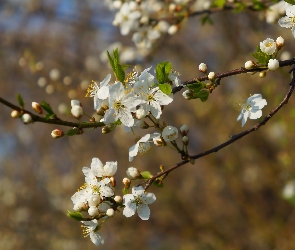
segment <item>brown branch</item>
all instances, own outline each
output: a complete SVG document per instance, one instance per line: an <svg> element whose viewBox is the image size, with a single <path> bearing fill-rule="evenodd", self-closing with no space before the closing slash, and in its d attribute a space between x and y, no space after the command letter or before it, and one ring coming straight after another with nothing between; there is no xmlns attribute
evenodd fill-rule
<svg viewBox="0 0 295 250"><path fill-rule="evenodd" d="M147 190L152 183L158 178L164 175L166 176L172 171L184 165L190 161L190 159L196 160L197 159L218 151L223 148L242 138L247 135L257 130L263 125L264 125L287 103L293 92L295 87L295 65L291 71L293 75L289 90L288 91L284 98L278 106L274 109L260 122L251 128L238 134L231 136L231 139L211 149L199 154L191 156L188 156L189 160L185 160L169 168L168 169L157 174L142 184L145 190Z"/></svg>
<svg viewBox="0 0 295 250"><path fill-rule="evenodd" d="M100 122L96 122L78 123L65 121L58 118L52 119L45 119L45 118L34 114L29 111L15 105L11 103L0 97L0 103L1 103L14 110L16 110L20 112L29 114L32 118L34 122L38 122L52 124L61 125L70 127L87 128L92 128L101 127L105 125L104 123Z"/></svg>

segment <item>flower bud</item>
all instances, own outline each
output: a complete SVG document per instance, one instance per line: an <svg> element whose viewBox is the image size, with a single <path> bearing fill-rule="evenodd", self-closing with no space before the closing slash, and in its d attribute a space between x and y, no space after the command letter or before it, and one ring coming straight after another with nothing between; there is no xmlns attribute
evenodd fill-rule
<svg viewBox="0 0 295 250"><path fill-rule="evenodd" d="M76 100L71 100L71 107L75 106L76 105L81 106L81 105L80 101Z"/></svg>
<svg viewBox="0 0 295 250"><path fill-rule="evenodd" d="M87 211L89 207L88 206L87 204L83 202L80 202L74 205L74 210L77 211Z"/></svg>
<svg viewBox="0 0 295 250"><path fill-rule="evenodd" d="M279 51L284 45L284 37L283 39L280 35L276 40L276 46Z"/></svg>
<svg viewBox="0 0 295 250"><path fill-rule="evenodd" d="M270 59L268 63L268 68L271 70L275 70L279 68L279 61L276 59Z"/></svg>
<svg viewBox="0 0 295 250"><path fill-rule="evenodd" d="M116 186L116 182L114 176L112 176L108 179L110 179L110 183L112 187L115 187Z"/></svg>
<svg viewBox="0 0 295 250"><path fill-rule="evenodd" d="M107 208L106 215L110 217L114 216L115 211L114 210L113 208L109 208L108 210Z"/></svg>
<svg viewBox="0 0 295 250"><path fill-rule="evenodd" d="M146 117L147 113L144 109L140 108L141 109L137 109L135 113L135 117L139 120L140 120Z"/></svg>
<svg viewBox="0 0 295 250"><path fill-rule="evenodd" d="M33 110L37 112L38 114L42 114L43 112L42 108L40 104L36 102L32 102L32 106Z"/></svg>
<svg viewBox="0 0 295 250"><path fill-rule="evenodd" d="M25 114L22 115L21 119L25 125L26 124L33 123L33 120L30 114L25 113Z"/></svg>
<svg viewBox="0 0 295 250"><path fill-rule="evenodd" d="M183 125L180 129L180 132L182 136L186 136L188 134L189 130L187 125Z"/></svg>
<svg viewBox="0 0 295 250"><path fill-rule="evenodd" d="M88 214L93 217L97 216L99 213L99 211L97 207L95 206L90 206L88 210Z"/></svg>
<svg viewBox="0 0 295 250"><path fill-rule="evenodd" d="M167 142L175 140L178 136L178 132L177 128L176 128L172 126L167 126L163 129L162 134L162 136L165 141Z"/></svg>
<svg viewBox="0 0 295 250"><path fill-rule="evenodd" d="M177 33L178 29L178 26L176 25L171 25L168 29L168 33L169 35L173 35Z"/></svg>
<svg viewBox="0 0 295 250"><path fill-rule="evenodd" d="M59 138L64 136L64 135L63 131L59 130L60 129L56 129L52 131L51 134L51 135L54 139Z"/></svg>
<svg viewBox="0 0 295 250"><path fill-rule="evenodd" d="M137 179L141 178L141 176L140 172L137 168L133 167L129 167L126 172L128 178L131 179Z"/></svg>
<svg viewBox="0 0 295 250"><path fill-rule="evenodd" d="M14 118L19 118L21 114L20 113L18 110L13 110L11 113L11 117Z"/></svg>
<svg viewBox="0 0 295 250"><path fill-rule="evenodd" d="M102 134L107 134L111 132L112 130L108 127L110 126L105 125L107 126L103 126L102 129Z"/></svg>
<svg viewBox="0 0 295 250"><path fill-rule="evenodd" d="M153 138L153 141L156 146L165 146L166 144L166 143L163 139L163 138L159 136L160 137L157 137Z"/></svg>
<svg viewBox="0 0 295 250"><path fill-rule="evenodd" d="M83 109L82 107L78 105L73 105L75 106L72 106L71 112L73 116L77 119L80 119L82 117L83 113Z"/></svg>
<svg viewBox="0 0 295 250"><path fill-rule="evenodd" d="M266 72L264 71L262 72L260 72L259 75L260 78L264 78L266 76Z"/></svg>
<svg viewBox="0 0 295 250"><path fill-rule="evenodd" d="M124 188L128 189L130 187L131 181L130 179L126 178L124 178L122 182L124 186Z"/></svg>
<svg viewBox="0 0 295 250"><path fill-rule="evenodd" d="M183 92L182 95L186 100L188 100L193 99L194 93L194 92L190 90L187 90Z"/></svg>
<svg viewBox="0 0 295 250"><path fill-rule="evenodd" d="M189 140L187 136L183 136L182 141L184 145L188 145L189 144Z"/></svg>
<svg viewBox="0 0 295 250"><path fill-rule="evenodd" d="M213 80L215 79L215 72L210 72L208 75L208 79L212 81Z"/></svg>
<svg viewBox="0 0 295 250"><path fill-rule="evenodd" d="M114 198L115 202L120 204L121 202L122 204L123 198L120 196L115 196Z"/></svg>
<svg viewBox="0 0 295 250"><path fill-rule="evenodd" d="M245 63L245 68L249 70L250 69L254 68L256 65L252 60L250 60Z"/></svg>
<svg viewBox="0 0 295 250"><path fill-rule="evenodd" d="M97 206L101 201L101 197L97 194L92 194L90 198L88 200L89 206Z"/></svg>
<svg viewBox="0 0 295 250"><path fill-rule="evenodd" d="M207 69L207 65L205 63L201 63L199 66L199 71L203 73L206 73L208 68Z"/></svg>

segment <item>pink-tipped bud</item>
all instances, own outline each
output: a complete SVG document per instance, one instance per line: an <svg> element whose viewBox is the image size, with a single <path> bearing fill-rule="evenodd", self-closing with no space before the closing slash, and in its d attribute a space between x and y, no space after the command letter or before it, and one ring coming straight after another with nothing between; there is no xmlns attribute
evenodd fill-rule
<svg viewBox="0 0 295 250"><path fill-rule="evenodd" d="M19 118L21 115L19 111L17 110L13 110L11 113L11 117L14 118Z"/></svg>
<svg viewBox="0 0 295 250"><path fill-rule="evenodd" d="M254 68L256 65L252 60L250 60L245 63L245 68L249 70L250 69Z"/></svg>
<svg viewBox="0 0 295 250"><path fill-rule="evenodd" d="M21 119L25 125L26 124L33 123L33 120L30 114L25 113L25 114L22 115Z"/></svg>
<svg viewBox="0 0 295 250"><path fill-rule="evenodd" d="M279 51L284 45L284 38L280 36L276 39L276 46Z"/></svg>
<svg viewBox="0 0 295 250"><path fill-rule="evenodd" d="M207 69L207 65L205 63L201 63L199 66L199 71L203 73L206 73L208 68Z"/></svg>
<svg viewBox="0 0 295 250"><path fill-rule="evenodd" d="M126 178L124 178L122 182L124 186L125 189L128 189L130 187L131 181L130 179Z"/></svg>
<svg viewBox="0 0 295 250"><path fill-rule="evenodd" d="M115 187L116 186L116 182L114 177L112 176L108 179L110 179L110 183L112 187Z"/></svg>
<svg viewBox="0 0 295 250"><path fill-rule="evenodd" d="M38 113L38 114L42 114L43 112L42 108L40 104L36 102L32 102L32 109Z"/></svg>
<svg viewBox="0 0 295 250"><path fill-rule="evenodd" d="M57 138L63 137L64 135L63 131L62 131L58 129L54 129L51 133L52 138L56 139Z"/></svg>

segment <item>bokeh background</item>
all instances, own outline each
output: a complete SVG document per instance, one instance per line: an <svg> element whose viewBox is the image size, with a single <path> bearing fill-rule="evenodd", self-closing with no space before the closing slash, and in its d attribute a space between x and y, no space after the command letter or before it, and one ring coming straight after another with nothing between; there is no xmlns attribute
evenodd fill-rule
<svg viewBox="0 0 295 250"><path fill-rule="evenodd" d="M148 55L144 55L135 49L130 36L122 37L118 28L111 25L115 15L99 0L76 1L72 0L9 0L0 2L0 96L16 104L16 93L22 94L27 109L31 110L31 102L48 102L60 118L75 122L69 113L71 99L81 100L86 113L93 114L93 100L84 96L91 80L101 81L110 72L104 50L119 47L124 62L137 65L138 69L144 69L163 61L170 61L181 74L180 78L184 81L201 75L197 66L202 62L208 63L209 71L221 72L242 67L260 42L269 37L274 39L281 35L286 39L285 51L294 56L294 40L289 29L280 28L277 24L267 24L261 14L250 12L236 14L229 12L216 13L212 17L214 25L201 25L199 17L191 18L176 36L165 36ZM294 179L295 101L293 96L289 103L262 128L256 132L218 152L198 160L195 165L186 165L171 173L165 181L163 190L152 186L148 191L156 193L157 201L151 205L151 219L143 222L136 216L127 219L120 212L102 226L101 232L106 242L98 249L197 249L208 250L219 249L284 250L295 249L295 216L294 205L282 198L282 191L285 185ZM25 125L19 120L10 118L11 109L0 104L0 249L6 250L13 249L96 249L91 240L83 238L80 223L68 218L65 213L72 208L71 197L83 183L82 166L90 166L92 157L98 157L103 161L118 161L117 186L118 194L122 188L121 181L128 166L133 166L156 173L161 163L167 168L181 160L168 148L156 148L149 154L141 157L137 156L131 165L128 160L128 149L135 143L132 135L119 128L107 135L102 135L99 129L77 136L52 139L50 133L55 127L66 131L66 128L40 123ZM265 115L279 103L287 91L290 78L287 67L270 73L263 79L255 75L246 74L225 79L204 104L198 100L186 101L178 92L173 103L165 108L163 118L168 124L179 127L186 123L189 127L190 153L197 154L228 140L229 136L242 131L241 124L235 121L240 111L238 103L252 94L261 93L269 104L262 110ZM254 125L256 121L249 120L244 128ZM138 131L138 135L144 135L147 131Z"/></svg>

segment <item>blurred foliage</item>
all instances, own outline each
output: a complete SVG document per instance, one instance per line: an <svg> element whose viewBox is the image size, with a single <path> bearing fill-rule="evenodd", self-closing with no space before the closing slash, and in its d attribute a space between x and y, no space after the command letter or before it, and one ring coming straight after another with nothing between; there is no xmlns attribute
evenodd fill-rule
<svg viewBox="0 0 295 250"><path fill-rule="evenodd" d="M171 173L164 182L164 188L151 187L149 192L154 192L158 201L151 205L151 220L142 222L136 215L127 219L120 213L103 226L101 232L106 242L98 249L199 249L204 250L219 249L284 250L295 249L295 214L293 206L280 197L285 183L295 176L294 164L295 154L293 143L295 139L294 124L294 96L289 103L260 130L214 154L197 160L195 165L187 165ZM96 249L89 239L84 239L79 223L66 217L67 210L72 210L71 197L83 182L82 166L90 166L92 157L98 157L103 161L118 161L117 190L122 190L121 181L128 166L132 166L155 173L159 171L159 165L172 166L181 159L167 148L156 148L148 155L135 158L131 165L128 161L128 149L135 141L120 128L105 136L99 129L81 135L53 140L49 134L57 127L46 124L23 125L20 120L10 119L10 109L0 104L1 123L0 128L0 209L2 216L1 223L0 249ZM68 0L12 0L0 2L0 30L1 34L0 51L0 90L1 96L16 104L16 93L20 93L26 103L47 101L59 118L75 121L69 115L70 99L79 99L87 113L93 113L93 99L84 97L90 80L101 81L109 72L108 63L101 60L101 54L112 42L119 41L125 46L132 46L131 37L121 37L117 28L112 26L113 16L99 0L74 1ZM274 39L280 35L284 37L287 44L284 49L294 55L294 39L288 29L280 29L277 24L270 25L260 20L257 13L238 13L223 12L212 15L213 25L201 26L199 17L189 19L186 26L176 35L167 37L142 61L132 61L128 64L140 64L137 69L143 69L165 61L171 62L175 70L180 71L183 82L199 75L198 66L201 62L207 63L210 71L220 72L244 66L244 62L251 59L250 53L254 51L259 42L269 37ZM274 72L269 72L264 79L249 74L223 79L220 86L211 94L207 102L203 103L199 100L186 101L178 92L173 103L164 109L164 118L167 124L179 127L186 123L189 127L190 154L200 153L225 141L231 135L242 131L240 123L236 121L239 111L238 101L245 99L251 94L261 93L269 103L263 111L264 115L279 103L287 90L290 79L287 67ZM249 121L245 127L254 125L255 121Z"/></svg>

